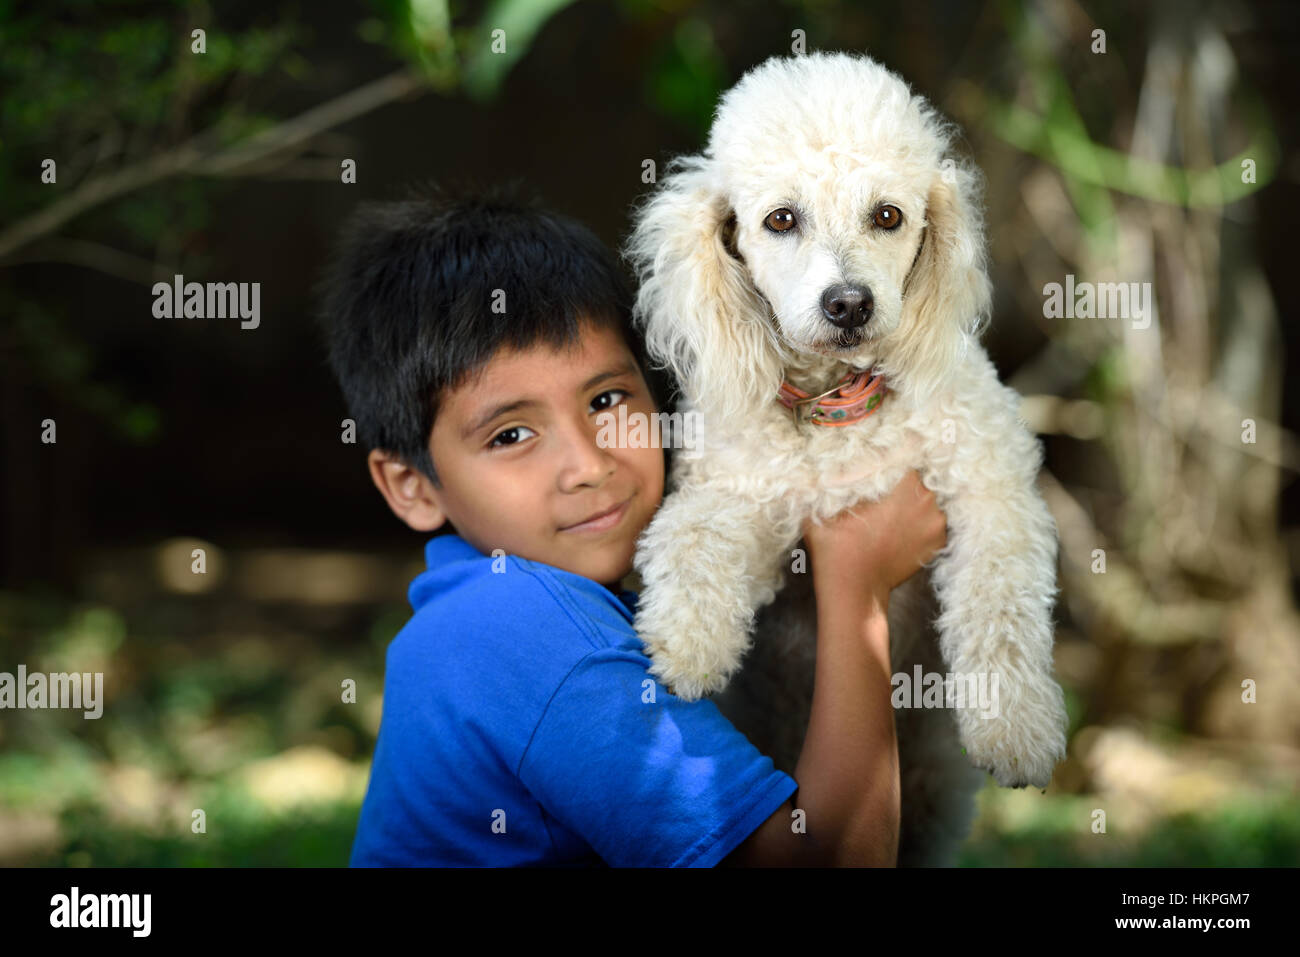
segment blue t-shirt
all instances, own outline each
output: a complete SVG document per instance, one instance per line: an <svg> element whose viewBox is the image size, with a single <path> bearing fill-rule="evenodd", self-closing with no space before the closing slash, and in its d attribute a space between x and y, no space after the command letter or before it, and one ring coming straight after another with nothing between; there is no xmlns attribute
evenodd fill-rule
<svg viewBox="0 0 1300 957"><path fill-rule="evenodd" d="M706 699L685 703L656 682L633 626L636 593L616 594L583 576L515 556L487 557L458 536L450 534L432 538L426 546L427 569L408 588L414 614L388 647L381 727L351 857L351 866L716 866L796 791L796 780L779 770Z"/></svg>

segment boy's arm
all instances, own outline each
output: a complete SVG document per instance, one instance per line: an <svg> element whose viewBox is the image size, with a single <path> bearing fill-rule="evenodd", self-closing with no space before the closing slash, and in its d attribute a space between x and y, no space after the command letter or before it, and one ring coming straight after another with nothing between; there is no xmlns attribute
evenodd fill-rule
<svg viewBox="0 0 1300 957"><path fill-rule="evenodd" d="M896 865L900 809L898 754L891 703L889 638L886 616L890 591L922 566L945 543L944 520L932 495L911 471L886 499L846 511L823 526L807 526L805 538L812 558L818 620L817 657L811 718L794 776L800 789L720 863L724 866L775 866ZM794 809L804 811L806 833L797 833L792 826Z"/></svg>
<svg viewBox="0 0 1300 957"><path fill-rule="evenodd" d="M794 776L800 789L722 862L722 866L892 866L896 863L899 820L898 754L890 696L888 633L883 608L855 614L846 602L842 612L819 600L819 627L814 698L809 726ZM793 829L795 808L805 812L805 834Z"/></svg>

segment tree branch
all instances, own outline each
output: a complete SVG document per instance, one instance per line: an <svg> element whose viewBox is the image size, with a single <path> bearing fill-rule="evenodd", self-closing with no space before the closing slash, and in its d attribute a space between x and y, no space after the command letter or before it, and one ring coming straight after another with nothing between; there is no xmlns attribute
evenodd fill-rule
<svg viewBox="0 0 1300 957"><path fill-rule="evenodd" d="M426 81L411 69L403 69L318 106L258 134L247 141L216 152L209 151L217 138L214 130L205 131L174 148L126 168L86 181L66 196L0 232L0 259L56 230L85 211L154 182L186 171L200 175L225 175L238 168L305 141L315 135L423 88Z"/></svg>
<svg viewBox="0 0 1300 957"><path fill-rule="evenodd" d="M131 282L149 285L161 279L169 279L176 272L175 268L104 245L83 240L60 238L50 238L22 258L7 261L4 265L9 266L33 263L54 262L83 266Z"/></svg>

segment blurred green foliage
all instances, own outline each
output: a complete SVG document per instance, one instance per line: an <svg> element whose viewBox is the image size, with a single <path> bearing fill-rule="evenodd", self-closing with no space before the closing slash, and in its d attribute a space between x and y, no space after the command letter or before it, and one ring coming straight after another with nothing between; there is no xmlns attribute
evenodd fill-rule
<svg viewBox="0 0 1300 957"><path fill-rule="evenodd" d="M88 180L145 164L203 130L212 130L215 143L235 143L275 122L252 106L251 80L278 71L301 78L305 61L293 50L306 39L305 29L288 15L278 23L231 32L212 27L220 21L202 6L180 0L139 2L72 0L56 6L0 7L0 223L11 225L65 197ZM7 283L0 290L0 315L17 318L13 339L18 361L44 385L107 422L128 442L156 441L164 419L159 408L132 396L128 387L96 378L94 349L76 335L70 309L60 297L23 298ZM227 185L217 180L191 179L167 189L130 192L99 210L92 208L66 232L105 243L116 253L151 261L159 249L182 249L187 238L208 223L216 197ZM60 258L46 242L57 235L41 236L16 252L16 261ZM191 53L191 29L206 29L206 53ZM56 183L41 182L43 160L56 160Z"/></svg>
<svg viewBox="0 0 1300 957"><path fill-rule="evenodd" d="M45 862L51 866L200 867L340 867L348 862L360 805L344 803L299 809L290 814L273 814L235 792L216 791L202 800L208 814L209 830L205 833L179 836L112 824L100 806L86 801L67 806L59 822L64 842L57 859Z"/></svg>
<svg viewBox="0 0 1300 957"><path fill-rule="evenodd" d="M999 0L998 9L1035 100L1036 112L990 95L984 103L987 126L1007 143L1057 168L1089 242L1099 249L1113 249L1117 242L1115 209L1111 191L1189 207L1221 207L1255 193L1273 181L1279 168L1280 150L1272 124L1259 97L1247 91L1245 105L1250 121L1250 141L1239 153L1210 168L1193 170L1165 165L1099 143L1091 136L1071 89L1070 80L1051 45L1044 25L1034 6L1019 0ZM1243 183L1242 162L1248 159L1255 162L1255 181Z"/></svg>
<svg viewBox="0 0 1300 957"><path fill-rule="evenodd" d="M712 121L714 108L722 90L731 80L708 21L701 16L688 16L679 23L646 75L646 101L653 103L666 115L672 116L688 127L702 142L705 138Z"/></svg>
<svg viewBox="0 0 1300 957"><path fill-rule="evenodd" d="M32 667L56 668L68 662L111 662L110 679L119 682L104 718L91 722L69 712L9 712L0 741L0 816L39 813L56 822L57 839L16 863L51 866L335 866L346 865L360 807L359 799L310 801L287 809L269 806L248 790L241 770L304 742L325 741L363 775L375 742L355 706L338 702L338 677L347 674L369 693L382 686L385 647L410 616L404 605L380 605L368 617L367 642L355 641L356 630L312 637L316 653L303 655L301 642L264 633L188 636L199 621L175 631L174 610L162 602L127 615L95 605L66 608L55 596L33 597L0 592L0 642ZM1249 799L1199 815L1171 817L1143 830L1126 829L1112 813L1109 834L1096 836L1089 827L1096 796L1059 794L1027 804L1031 813L999 810L1028 796L988 785L980 797L983 815L958 862L963 866L1286 866L1300 859L1300 796ZM105 784L108 767L146 771L156 801L178 792L206 814L206 832L193 834L181 819L142 821L123 817L116 791ZM1079 721L1080 702L1070 693L1071 733Z"/></svg>
<svg viewBox="0 0 1300 957"><path fill-rule="evenodd" d="M1011 826L978 828L960 853L959 867L1294 867L1300 859L1300 796L1282 794L1269 799L1249 798L1205 813L1171 815L1142 830L1124 829L1112 814L1105 834L1093 834L1090 829L1090 813L1099 800L1096 796L1054 795L1036 814ZM986 805L1001 798L994 787L982 795Z"/></svg>
<svg viewBox="0 0 1300 957"><path fill-rule="evenodd" d="M119 0L75 0L60 5L0 10L0 204L0 219L9 222L49 202L52 190L39 180L40 160L57 156L62 190L89 173L142 159L220 121L223 141L233 142L270 120L269 116L233 110L253 93L247 82L279 70L289 75L302 63L291 51L306 40L305 29L288 16L277 23L234 32L215 28L216 16L199 17L203 9L183 0L152 0L144 3ZM191 54L191 29L206 29L206 54ZM168 221L159 218L144 238L155 242ZM120 210L142 201L133 196L113 205Z"/></svg>
<svg viewBox="0 0 1300 957"><path fill-rule="evenodd" d="M362 699L372 701L381 686L385 648L410 615L403 606L376 606L362 631L370 640L357 643L353 629L327 634L272 636L250 624L247 634L187 635L203 627L202 614L175 631L174 610L164 599L129 615L100 605L69 606L56 596L0 592L0 642L8 660L26 662L28 670L104 670L107 704L102 718L87 720L78 710L6 711L0 737L0 847L6 820L21 821L32 815L58 822L55 846L36 849L12 863L54 865L338 865L346 863L359 809L359 799L310 801L284 809L250 792L244 772L251 764L306 744L319 744L351 764L360 780L376 740L362 705L340 701L340 678L355 679ZM123 793L155 810L147 823L122 814ZM191 807L204 809L206 833L191 833L183 816ZM137 776L123 791L109 780L122 772Z"/></svg>

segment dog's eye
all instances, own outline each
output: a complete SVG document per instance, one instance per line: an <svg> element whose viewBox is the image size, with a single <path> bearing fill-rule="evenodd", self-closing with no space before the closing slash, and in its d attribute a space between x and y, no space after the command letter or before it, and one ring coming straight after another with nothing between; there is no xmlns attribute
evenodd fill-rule
<svg viewBox="0 0 1300 957"><path fill-rule="evenodd" d="M877 208L873 216L873 222L875 226L886 230L892 230L898 227L902 221L902 211L896 206L885 204Z"/></svg>
<svg viewBox="0 0 1300 957"><path fill-rule="evenodd" d="M770 231L781 233L792 229L795 225L795 216L792 210L783 207L773 211L766 217L764 224Z"/></svg>

